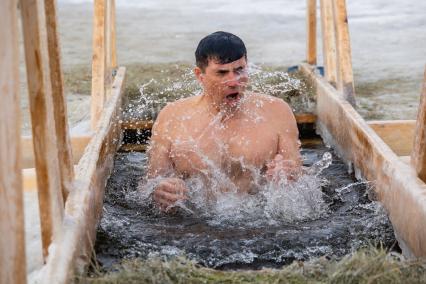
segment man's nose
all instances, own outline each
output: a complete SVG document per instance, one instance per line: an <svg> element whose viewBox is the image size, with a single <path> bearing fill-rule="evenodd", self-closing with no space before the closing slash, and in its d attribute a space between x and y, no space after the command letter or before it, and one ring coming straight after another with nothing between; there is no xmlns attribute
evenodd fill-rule
<svg viewBox="0 0 426 284"><path fill-rule="evenodd" d="M230 73L227 77L224 83L229 87L236 87L240 85L240 83L241 75L239 73L235 72L230 72Z"/></svg>

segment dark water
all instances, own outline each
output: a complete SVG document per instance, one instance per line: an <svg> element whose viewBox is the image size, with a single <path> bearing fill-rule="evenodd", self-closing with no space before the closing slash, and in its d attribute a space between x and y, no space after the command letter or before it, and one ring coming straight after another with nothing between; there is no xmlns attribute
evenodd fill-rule
<svg viewBox="0 0 426 284"><path fill-rule="evenodd" d="M144 153L117 153L115 160L115 169L107 184L103 216L97 234L96 250L97 260L106 269L126 258L148 258L154 256L162 256L167 257L183 255L205 266L221 269L275 267L290 263L295 260L308 260L315 257L339 258L365 245L382 243L385 247L392 247L395 243L392 227L384 211L379 203L370 201L371 189L364 183L357 183L353 176L349 175L344 164L333 155L332 165L321 172L321 178L327 182L321 183L321 190L324 194L323 198L328 207L325 213L313 219L300 220L291 222L284 220L271 224L247 221L235 222L214 222L196 214L188 214L164 215L156 211L150 204L135 198L138 184L144 175L144 166L147 158ZM321 145L317 145L302 149L305 166L309 166L321 159L323 153L331 150Z"/></svg>

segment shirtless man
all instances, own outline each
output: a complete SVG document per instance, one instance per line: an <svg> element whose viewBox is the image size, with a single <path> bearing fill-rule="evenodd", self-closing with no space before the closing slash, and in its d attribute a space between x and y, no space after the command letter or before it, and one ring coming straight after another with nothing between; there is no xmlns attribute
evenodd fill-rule
<svg viewBox="0 0 426 284"><path fill-rule="evenodd" d="M243 41L235 35L224 32L215 32L202 39L199 44L195 53L196 60L195 75L203 88L202 94L170 103L162 109L153 127L149 157L148 178L165 177L156 187L153 193L153 200L161 210L168 211L176 201L186 199L187 189L183 180L195 176L203 177L207 184L213 170L225 175L228 182L222 184L220 190L225 191L233 190L237 192L248 193L257 191L260 183L258 176L270 181L284 176L291 180L297 178L301 168L301 158L299 150L298 130L294 116L290 108L283 100L263 94L250 93L245 90L248 81L247 66L247 53Z"/></svg>

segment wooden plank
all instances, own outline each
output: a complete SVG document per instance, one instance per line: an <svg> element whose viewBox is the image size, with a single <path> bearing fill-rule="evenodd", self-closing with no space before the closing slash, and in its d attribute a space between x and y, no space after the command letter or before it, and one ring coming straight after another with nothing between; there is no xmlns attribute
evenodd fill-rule
<svg viewBox="0 0 426 284"><path fill-rule="evenodd" d="M0 88L1 92L0 99L0 230L1 234L0 243L0 283L26 283L26 271L24 217L21 167L20 162L20 109L19 86L19 50L18 41L17 0L1 0L0 5Z"/></svg>
<svg viewBox="0 0 426 284"><path fill-rule="evenodd" d="M116 151L120 145L121 137L120 121L121 117L121 100L124 89L125 68L121 67L118 71L113 86L111 99L105 107L100 120L98 130L86 148L85 152L76 169L76 182L80 185L78 190L72 191L67 199L65 211L65 218L61 229L62 233L60 237L54 241L55 250L50 254L46 264L42 269L37 280L41 283L67 283L75 276L75 272L84 272L83 268L90 260L95 237L96 229L102 211L103 197L105 186L113 167L113 159Z"/></svg>
<svg viewBox="0 0 426 284"><path fill-rule="evenodd" d="M92 72L91 102L91 128L95 130L99 121L106 98L105 86L106 82L106 67L105 32L105 22L106 0L94 0L93 40Z"/></svg>
<svg viewBox="0 0 426 284"><path fill-rule="evenodd" d="M396 155L401 156L406 156L411 154L414 138L415 125L416 121L414 120L394 120L392 121L367 121L368 124L390 148L394 151Z"/></svg>
<svg viewBox="0 0 426 284"><path fill-rule="evenodd" d="M333 0L320 0L321 20L322 35L323 49L323 55L325 74L326 80L336 87L337 79L337 61L336 38L336 33L334 24L333 9Z"/></svg>
<svg viewBox="0 0 426 284"><path fill-rule="evenodd" d="M50 78L53 101L54 116L56 135L58 150L58 156L62 194L65 201L71 188L74 177L74 173L72 151L69 136L66 101L64 91L60 49L57 25L56 6L56 0L44 0L45 7L47 34L47 41L49 54L50 72Z"/></svg>
<svg viewBox="0 0 426 284"><path fill-rule="evenodd" d="M22 152L21 156L22 160L21 164L22 168L35 168L34 154L32 136L25 136L21 138ZM78 163L84 152L85 148L89 142L92 136L75 136L70 138L70 142L73 154L74 152L72 163L74 165Z"/></svg>
<svg viewBox="0 0 426 284"><path fill-rule="evenodd" d="M337 85L337 89L342 92L343 97L348 101L354 106L356 105L352 66L351 51L347 13L346 4L346 0L334 0L333 3L333 11L336 35L337 63L337 79L338 77Z"/></svg>
<svg viewBox="0 0 426 284"><path fill-rule="evenodd" d="M315 114L311 113L296 113L294 114L296 119L297 124L308 124L315 123L317 118L317 117Z"/></svg>
<svg viewBox="0 0 426 284"><path fill-rule="evenodd" d="M426 182L426 68L425 68L423 85L417 117L415 136L413 150L411 157L413 165L420 179Z"/></svg>
<svg viewBox="0 0 426 284"><path fill-rule="evenodd" d="M42 231L43 254L46 258L48 253L48 248L52 240L58 236L63 216L64 202L61 190L60 174L54 121L52 92L50 78L50 70L47 44L45 15L44 6L42 1L27 0L21 0L22 23L24 40L28 87L31 117L35 160L37 175L40 215Z"/></svg>
<svg viewBox="0 0 426 284"><path fill-rule="evenodd" d="M110 33L111 41L110 39L111 46L110 51L111 49L111 68L115 70L117 67L117 63L116 44L116 9L115 0L109 0L111 1L110 18Z"/></svg>
<svg viewBox="0 0 426 284"><path fill-rule="evenodd" d="M112 4L112 0L106 0L105 13L104 15L105 19L105 29L104 33L105 39L105 96L107 101L110 97L111 93L112 77L112 35L111 31L112 25L111 20L112 12L111 14Z"/></svg>
<svg viewBox="0 0 426 284"><path fill-rule="evenodd" d="M331 145L339 154L354 170L357 177L363 177L375 183L375 190L379 199L386 209L395 230L396 235L405 256L426 257L426 184L418 178L414 169L402 161L380 138L367 124L351 105L350 103L343 99L335 89L322 78L315 74L314 66L302 64L301 69L304 74L309 77L317 91L317 113L318 117L317 128L324 140Z"/></svg>
<svg viewBox="0 0 426 284"><path fill-rule="evenodd" d="M316 14L316 0L307 0L307 63L312 65L316 65L317 61L316 42L316 23L317 19Z"/></svg>

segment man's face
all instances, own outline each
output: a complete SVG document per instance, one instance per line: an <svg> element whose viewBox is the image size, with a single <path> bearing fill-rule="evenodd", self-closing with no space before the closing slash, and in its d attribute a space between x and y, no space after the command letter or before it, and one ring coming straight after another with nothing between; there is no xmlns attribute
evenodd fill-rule
<svg viewBox="0 0 426 284"><path fill-rule="evenodd" d="M210 60L203 73L200 68L196 67L195 72L196 76L203 86L204 90L204 94L210 96L214 104L214 106L220 109L231 109L239 105L239 103L243 96L248 81L247 64L245 57L241 58L228 64L221 64L214 60Z"/></svg>

